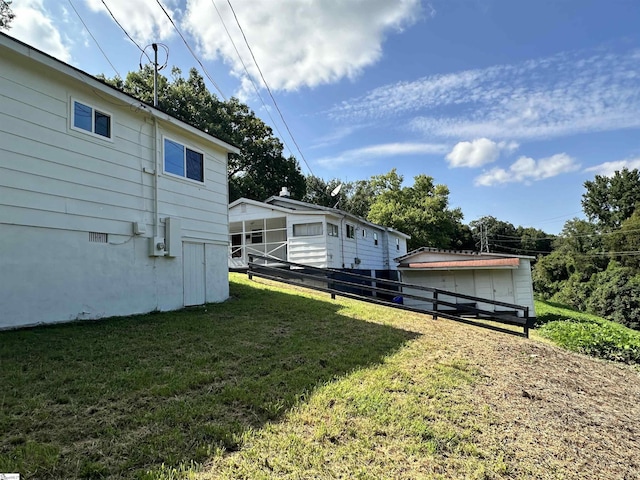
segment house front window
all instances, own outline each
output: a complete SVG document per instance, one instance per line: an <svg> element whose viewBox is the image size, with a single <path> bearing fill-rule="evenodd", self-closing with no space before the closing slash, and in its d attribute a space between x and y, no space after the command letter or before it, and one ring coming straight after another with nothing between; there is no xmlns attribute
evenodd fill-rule
<svg viewBox="0 0 640 480"><path fill-rule="evenodd" d="M79 130L110 139L112 138L111 119L111 115L86 104L73 100L72 117L72 125L75 130Z"/></svg>
<svg viewBox="0 0 640 480"><path fill-rule="evenodd" d="M293 226L293 237L308 236L317 236L323 234L322 222L315 222L311 223L295 224Z"/></svg>
<svg viewBox="0 0 640 480"><path fill-rule="evenodd" d="M178 176L199 182L204 183L204 154L165 137L164 142L164 171L169 174Z"/></svg>
<svg viewBox="0 0 640 480"><path fill-rule="evenodd" d="M355 226L347 224L346 227L346 234L347 238L355 239Z"/></svg>

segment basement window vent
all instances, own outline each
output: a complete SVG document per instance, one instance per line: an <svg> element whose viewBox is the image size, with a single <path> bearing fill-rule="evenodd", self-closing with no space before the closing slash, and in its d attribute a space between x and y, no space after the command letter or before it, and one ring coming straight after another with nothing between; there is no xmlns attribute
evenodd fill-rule
<svg viewBox="0 0 640 480"><path fill-rule="evenodd" d="M89 232L89 242L98 243L108 243L108 234L106 233L93 232Z"/></svg>

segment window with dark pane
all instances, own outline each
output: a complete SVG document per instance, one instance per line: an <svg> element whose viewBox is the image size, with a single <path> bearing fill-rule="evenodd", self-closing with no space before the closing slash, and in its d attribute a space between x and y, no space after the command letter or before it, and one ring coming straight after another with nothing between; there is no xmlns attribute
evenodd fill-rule
<svg viewBox="0 0 640 480"><path fill-rule="evenodd" d="M204 161L203 154L192 150L186 147L186 168L187 178L201 182L205 181L204 180Z"/></svg>
<svg viewBox="0 0 640 480"><path fill-rule="evenodd" d="M111 116L95 110L94 116L95 122L95 133L104 137L111 138Z"/></svg>

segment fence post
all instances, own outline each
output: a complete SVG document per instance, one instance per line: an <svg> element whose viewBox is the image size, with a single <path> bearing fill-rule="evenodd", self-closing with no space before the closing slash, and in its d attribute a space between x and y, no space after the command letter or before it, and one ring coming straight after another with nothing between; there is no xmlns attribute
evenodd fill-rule
<svg viewBox="0 0 640 480"><path fill-rule="evenodd" d="M250 255L248 256L249 260L248 268L247 272L248 278L250 280L252 280L252 272L251 274L253 259L253 255Z"/></svg>
<svg viewBox="0 0 640 480"><path fill-rule="evenodd" d="M530 319L529 314L529 307L525 307L524 310L525 321L524 332L526 338L529 338Z"/></svg>
<svg viewBox="0 0 640 480"><path fill-rule="evenodd" d="M434 302L433 303L433 311L436 312L438 309L438 290L434 291L433 298ZM437 319L437 315L434 313L432 316L432 318L433 320Z"/></svg>

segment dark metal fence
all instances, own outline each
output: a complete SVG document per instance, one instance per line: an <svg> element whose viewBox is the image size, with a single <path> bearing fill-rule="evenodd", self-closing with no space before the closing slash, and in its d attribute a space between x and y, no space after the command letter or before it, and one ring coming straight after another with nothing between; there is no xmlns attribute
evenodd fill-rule
<svg viewBox="0 0 640 480"><path fill-rule="evenodd" d="M277 261L278 266L268 265L269 257L250 255L247 274L250 279L254 276L325 292L330 294L332 299L340 296L429 315L433 318L441 317L501 332L528 337L533 322L529 315L529 307L418 285L336 269L314 267L281 260ZM506 328L501 325L522 327L522 332ZM413 300L414 305L408 305L404 303L405 298ZM503 308L509 310L497 310L497 306Z"/></svg>

